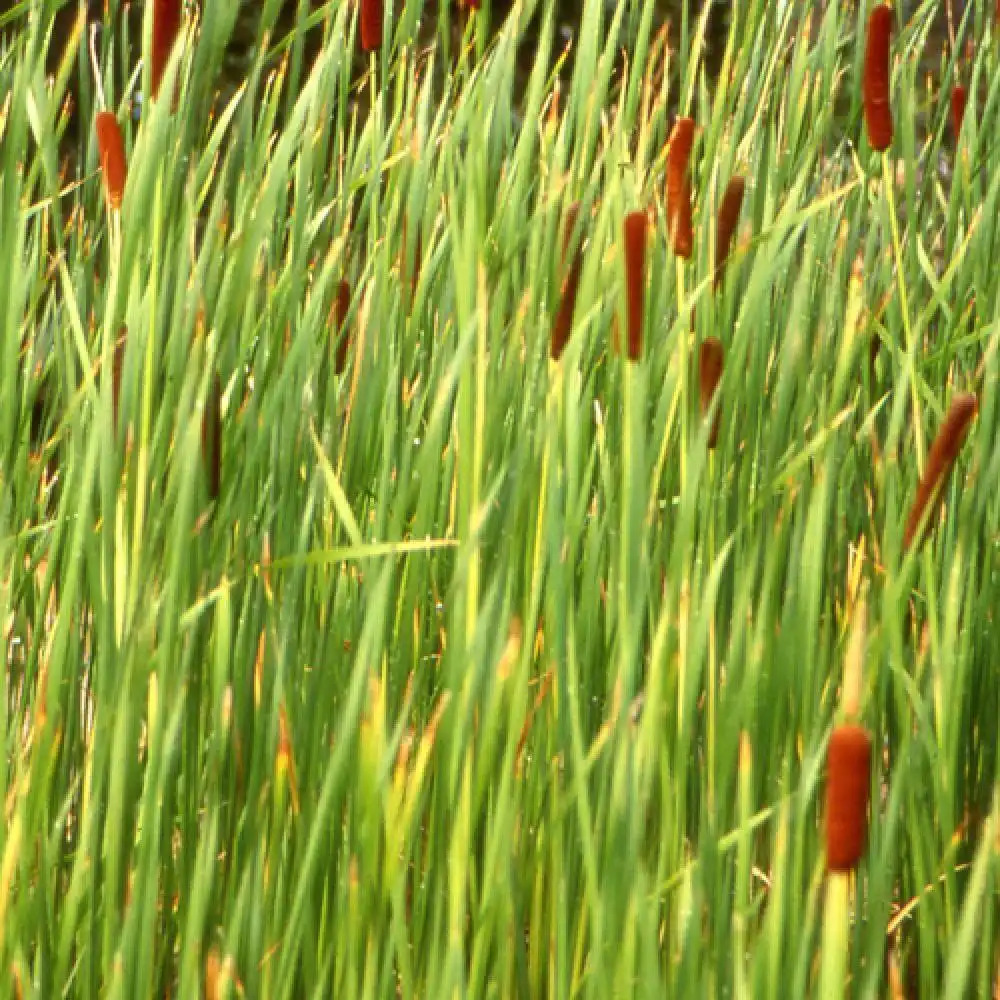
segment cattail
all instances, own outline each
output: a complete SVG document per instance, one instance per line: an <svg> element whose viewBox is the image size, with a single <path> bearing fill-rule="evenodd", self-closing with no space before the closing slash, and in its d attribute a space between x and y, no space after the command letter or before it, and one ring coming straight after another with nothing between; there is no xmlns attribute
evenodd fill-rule
<svg viewBox="0 0 1000 1000"><path fill-rule="evenodd" d="M890 77L889 57L890 53L890 37L893 14L892 8L883 3L874 8L869 16L863 75L863 99L865 123L870 146L878 152L884 152L891 144L893 132L892 112L889 99Z"/></svg>
<svg viewBox="0 0 1000 1000"><path fill-rule="evenodd" d="M637 361L641 358L642 344L642 336L647 216L644 211L635 211L626 216L624 225L626 294L627 304L627 357L632 361Z"/></svg>
<svg viewBox="0 0 1000 1000"><path fill-rule="evenodd" d="M867 813L870 789L871 738L863 727L852 724L841 724L834 729L829 743L827 761L826 816L826 843L827 869L831 872L848 872L855 868L864 848L867 830Z"/></svg>
<svg viewBox="0 0 1000 1000"><path fill-rule="evenodd" d="M350 287L346 280L338 283L335 305L336 343L335 362L334 370L336 375L342 375L346 369L348 352L350 341L350 330L346 323L350 304Z"/></svg>
<svg viewBox="0 0 1000 1000"><path fill-rule="evenodd" d="M202 454L207 476L209 497L213 500L217 500L220 494L221 476L221 381L219 375L214 373L210 382L203 415L201 435Z"/></svg>
<svg viewBox="0 0 1000 1000"><path fill-rule="evenodd" d="M568 210L564 228L563 251L564 261L568 255L570 259L569 267L562 285L560 305L551 331L550 352L553 361L559 360L569 339L582 269L581 237L577 237L574 251L573 242L579 214L579 203L575 203Z"/></svg>
<svg viewBox="0 0 1000 1000"><path fill-rule="evenodd" d="M690 258L693 246L693 237L690 181L688 177L688 165L694 138L694 119L681 117L676 121L669 143L667 162L667 218L669 238L674 253L681 258Z"/></svg>
<svg viewBox="0 0 1000 1000"><path fill-rule="evenodd" d="M151 48L151 91L154 98L158 96L160 85L175 42L180 30L181 16L181 0L154 0L153 9Z"/></svg>
<svg viewBox="0 0 1000 1000"><path fill-rule="evenodd" d="M971 422L977 411L977 398L973 393L958 394L953 400L945 419L930 449L924 474L919 483L915 499L906 522L903 542L904 550L922 538L922 529L930 513L943 491L959 451L968 432Z"/></svg>
<svg viewBox="0 0 1000 1000"><path fill-rule="evenodd" d="M369 52L379 48L382 43L383 13L383 0L361 0L360 21L361 44L364 51Z"/></svg>
<svg viewBox="0 0 1000 1000"><path fill-rule="evenodd" d="M122 202L127 173L124 144L120 128L113 113L104 110L95 116L95 127L98 145L99 157L107 199L113 209L120 209Z"/></svg>
<svg viewBox="0 0 1000 1000"><path fill-rule="evenodd" d="M716 289L721 285L727 261L737 227L745 191L745 179L737 174L729 181L718 211L716 250L716 263L714 279L714 285Z"/></svg>
<svg viewBox="0 0 1000 1000"><path fill-rule="evenodd" d="M960 134L965 112L967 101L967 91L965 87L961 85L957 85L953 87L951 94L951 108L952 128L955 140L957 141Z"/></svg>
<svg viewBox="0 0 1000 1000"><path fill-rule="evenodd" d="M710 337L701 343L699 354L699 397L702 416L707 416L711 409L722 376L724 363L724 354L722 342L717 337ZM719 429L719 412L717 411L713 419L708 438L707 447L713 450L716 446Z"/></svg>

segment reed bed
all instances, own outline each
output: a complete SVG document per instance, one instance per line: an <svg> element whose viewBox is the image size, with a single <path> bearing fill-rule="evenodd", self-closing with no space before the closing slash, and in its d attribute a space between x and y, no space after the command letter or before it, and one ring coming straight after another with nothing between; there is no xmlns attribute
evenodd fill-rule
<svg viewBox="0 0 1000 1000"><path fill-rule="evenodd" d="M246 75L235 89L222 85L230 6L187 4L164 65L148 5L140 38L123 27L124 4L102 4L107 30L90 34L82 12L65 50L49 51L55 3L13 5L0 57L0 251L5 262L0 339L0 603L8 653L0 710L0 995L23 997L754 997L965 998L994 992L1000 960L999 644L1000 430L996 262L998 83L992 4L970 1L929 87L922 73L929 6L897 9L872 78L868 5L734 4L716 77L702 63L707 14L685 7L661 36L653 4L586 0L567 54L551 0L520 0L504 18L412 1L297 4L292 22L265 2ZM956 154L948 99L960 75L971 96ZM155 62L165 66L160 100L136 99ZM698 123L681 170L677 117ZM116 123L122 156L115 160L94 119Z"/></svg>

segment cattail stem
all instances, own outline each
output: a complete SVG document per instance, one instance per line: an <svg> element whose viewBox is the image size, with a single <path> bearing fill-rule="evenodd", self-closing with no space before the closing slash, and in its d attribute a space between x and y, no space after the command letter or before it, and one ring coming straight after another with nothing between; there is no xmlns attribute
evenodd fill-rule
<svg viewBox="0 0 1000 1000"><path fill-rule="evenodd" d="M917 343L910 317L908 284L905 275L901 237L894 192L895 188L889 158L882 157L882 186L886 196L896 275L896 279L908 364L908 379L914 415L918 414L920 409L917 381L913 374L915 370ZM923 469L925 446L921 422L917 419L914 423L918 468Z"/></svg>
<svg viewBox="0 0 1000 1000"><path fill-rule="evenodd" d="M905 526L903 544L904 550L908 550L914 543L922 540L924 529L943 492L951 471L977 410L977 397L971 393L964 393L955 397L928 454L927 463Z"/></svg>
<svg viewBox="0 0 1000 1000"><path fill-rule="evenodd" d="M863 74L863 101L866 130L869 142L875 151L884 152L891 145L893 134L893 124L890 100L890 39L893 16L893 8L881 3L873 9L869 17L867 32Z"/></svg>
<svg viewBox="0 0 1000 1000"><path fill-rule="evenodd" d="M818 989L815 994L827 1000L835 1000L848 996L848 970L850 931L850 881L848 875L836 873L827 878L823 915Z"/></svg>
<svg viewBox="0 0 1000 1000"><path fill-rule="evenodd" d="M667 161L667 214L668 232L671 248L679 258L690 258L693 247L693 231L690 181L687 173L694 135L694 120L683 116L676 121L669 142Z"/></svg>

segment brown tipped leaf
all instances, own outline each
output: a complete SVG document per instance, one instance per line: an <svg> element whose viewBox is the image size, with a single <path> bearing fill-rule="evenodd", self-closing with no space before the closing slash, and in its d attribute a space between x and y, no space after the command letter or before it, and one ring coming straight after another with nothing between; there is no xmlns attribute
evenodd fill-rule
<svg viewBox="0 0 1000 1000"><path fill-rule="evenodd" d="M977 397L971 393L963 393L954 398L944 421L930 449L924 474L920 481L915 498L905 525L903 545L908 550L914 542L922 541L924 528L943 491L955 461L977 410Z"/></svg>
<svg viewBox="0 0 1000 1000"><path fill-rule="evenodd" d="M826 846L827 870L833 872L849 872L855 868L863 852L867 833L867 816L870 787L871 740L867 731L859 725L842 724L834 728L828 748L826 800Z"/></svg>
<svg viewBox="0 0 1000 1000"><path fill-rule="evenodd" d="M95 115L95 128L98 145L99 158L107 199L112 209L120 209L127 177L127 170L123 138L116 119L113 113L105 111Z"/></svg>
<svg viewBox="0 0 1000 1000"><path fill-rule="evenodd" d="M151 95L156 99L174 45L180 30L182 0L154 0L153 9L151 48Z"/></svg>
<svg viewBox="0 0 1000 1000"><path fill-rule="evenodd" d="M565 274L562 286L560 304L552 328L550 344L551 357L553 361L559 361L570 335L582 268L582 235L577 235L574 241L579 213L579 203L575 203L568 210L564 228L563 251L563 267ZM570 258L567 269L566 257Z"/></svg>
<svg viewBox="0 0 1000 1000"><path fill-rule="evenodd" d="M625 267L627 315L627 358L632 361L639 361L642 352L643 312L644 296L647 214L643 211L636 211L627 215L624 222Z"/></svg>
<svg viewBox="0 0 1000 1000"><path fill-rule="evenodd" d="M893 16L892 8L883 4L875 7L870 14L868 23L863 75L863 101L865 122L869 143L875 151L884 152L891 145L893 133L893 123L890 102L890 40Z"/></svg>
<svg viewBox="0 0 1000 1000"><path fill-rule="evenodd" d="M745 191L745 182L742 176L736 175L729 181L718 211L716 250L716 264L713 287L717 288L721 285L725 269L738 223Z"/></svg>
<svg viewBox="0 0 1000 1000"><path fill-rule="evenodd" d="M722 376L724 364L724 354L722 342L717 337L709 337L701 345L699 353L699 395L700 407L703 417L709 414ZM716 410L709 433L707 447L712 450L716 447L719 429L719 412Z"/></svg>
<svg viewBox="0 0 1000 1000"><path fill-rule="evenodd" d="M690 182L688 175L688 167L694 136L694 120L682 116L675 124L670 138L667 159L667 221L670 244L675 255L689 259L693 248L693 232Z"/></svg>

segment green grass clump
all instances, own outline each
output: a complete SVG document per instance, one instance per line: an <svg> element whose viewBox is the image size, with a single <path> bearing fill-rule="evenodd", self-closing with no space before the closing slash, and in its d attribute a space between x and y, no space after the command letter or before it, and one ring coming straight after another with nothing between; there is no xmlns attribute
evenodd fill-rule
<svg viewBox="0 0 1000 1000"><path fill-rule="evenodd" d="M847 4L734 4L715 79L702 67L708 12L685 8L672 35L659 29L653 3L584 1L571 50L551 60L558 29L554 0L516 0L506 18L410 0L382 4L381 40L362 52L356 2L297 3L288 32L277 0L262 3L246 76L224 80L237 4L189 5L151 99L152 10L137 34L113 1L93 45L81 10L64 39L52 34L55 0L8 10L0 53L0 456L0 604L8 652L1 706L0 997L589 997L990 996L1000 966L1000 726L998 304L1000 73L990 5L970 1L932 83L923 82L931 4L896 19L892 41L893 144L881 155L864 140L861 73L867 9ZM843 706L871 738L871 781L864 853L853 872L827 876L824 812L826 751ZM690 255L669 251L667 141L678 116L697 123L679 189L691 195ZM101 110L120 125L128 168L119 208L105 197L94 117ZM732 177L746 179L730 236L716 218ZM951 444L928 448L956 397L967 416ZM956 139L945 98L962 79L969 107ZM529 30L539 54L526 73L518 55ZM623 219L643 240L627 268ZM702 344L718 361L699 378Z"/></svg>

